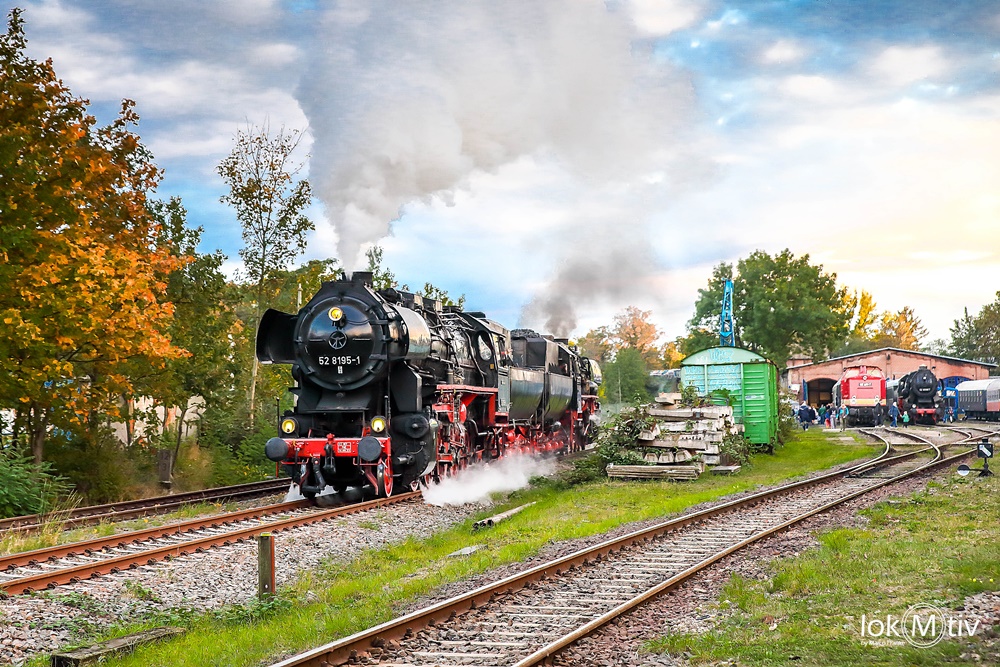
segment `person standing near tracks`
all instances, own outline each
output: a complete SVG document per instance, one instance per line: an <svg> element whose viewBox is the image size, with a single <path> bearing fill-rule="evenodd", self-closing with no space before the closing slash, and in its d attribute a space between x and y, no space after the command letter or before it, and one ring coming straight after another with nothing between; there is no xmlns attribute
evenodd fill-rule
<svg viewBox="0 0 1000 667"><path fill-rule="evenodd" d="M803 402L798 410L798 418L803 431L808 430L810 423L814 418L815 412L812 407L805 402Z"/></svg>
<svg viewBox="0 0 1000 667"><path fill-rule="evenodd" d="M847 420L849 413L849 409L847 405L843 404L840 408L838 412L840 423L840 430L843 431L845 430L847 424Z"/></svg>
<svg viewBox="0 0 1000 667"><path fill-rule="evenodd" d="M875 402L874 408L875 426L883 426L883 408L879 399L876 399L876 404Z"/></svg>
<svg viewBox="0 0 1000 667"><path fill-rule="evenodd" d="M891 403L888 412L888 414L891 420L891 426L896 429L897 426L897 422L900 412L898 407L895 403Z"/></svg>

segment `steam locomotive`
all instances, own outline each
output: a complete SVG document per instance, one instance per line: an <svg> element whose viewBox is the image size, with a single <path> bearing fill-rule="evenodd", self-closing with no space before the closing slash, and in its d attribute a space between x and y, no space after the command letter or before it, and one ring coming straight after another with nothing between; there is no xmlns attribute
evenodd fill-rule
<svg viewBox="0 0 1000 667"><path fill-rule="evenodd" d="M901 377L896 385L897 405L901 412L907 412L913 410L911 414L915 413L916 422L933 425L942 420L944 411L940 394L938 380L934 373L922 364L918 369Z"/></svg>
<svg viewBox="0 0 1000 667"><path fill-rule="evenodd" d="M308 499L331 490L347 501L386 496L449 475L474 462L499 458L512 451L540 452L582 449L592 438L600 417L597 390L602 377L597 363L580 355L572 344L527 330L510 331L479 312L465 312L436 300L394 289L373 289L371 272L357 272L323 284L318 293L295 315L270 309L264 313L257 331L256 356L263 363L291 364L296 406L280 418L280 435L265 443L265 456L279 464Z"/></svg>

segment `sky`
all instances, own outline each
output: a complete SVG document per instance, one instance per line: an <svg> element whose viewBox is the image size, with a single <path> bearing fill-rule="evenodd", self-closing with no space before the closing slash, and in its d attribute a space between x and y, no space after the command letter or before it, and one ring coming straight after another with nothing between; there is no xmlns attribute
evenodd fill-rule
<svg viewBox="0 0 1000 667"><path fill-rule="evenodd" d="M363 268L364 249L378 243L388 267L411 287L431 282L508 327L527 326L561 335L581 335L633 304L648 311L666 340L682 335L715 265L762 251L805 254L850 289L871 291L880 310L914 309L933 338L944 338L965 307L974 315L1000 291L1000 9L994 1L857 0L605 0L424 0L418 1L215 0L0 0L0 7L22 6L30 56L52 59L55 71L104 125L113 119L123 98L135 100L141 120L137 131L164 172L159 197L181 196L191 224L204 227L202 251L223 250L231 276L239 270L240 228L233 211L218 200L227 191L215 168L232 148L236 131L262 125L303 132L300 157L317 199L308 211L316 226L302 260L336 257L348 269Z"/></svg>

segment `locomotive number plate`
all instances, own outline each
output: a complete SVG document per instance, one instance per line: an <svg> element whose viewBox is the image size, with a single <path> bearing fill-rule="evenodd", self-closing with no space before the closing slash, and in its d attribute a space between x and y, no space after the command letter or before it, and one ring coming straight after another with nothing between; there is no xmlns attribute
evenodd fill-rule
<svg viewBox="0 0 1000 667"><path fill-rule="evenodd" d="M356 447L355 443L349 442L336 442L336 454L354 455Z"/></svg>
<svg viewBox="0 0 1000 667"><path fill-rule="evenodd" d="M361 365L361 356L356 356L344 355L342 356L319 356L317 360L320 366L340 366Z"/></svg>

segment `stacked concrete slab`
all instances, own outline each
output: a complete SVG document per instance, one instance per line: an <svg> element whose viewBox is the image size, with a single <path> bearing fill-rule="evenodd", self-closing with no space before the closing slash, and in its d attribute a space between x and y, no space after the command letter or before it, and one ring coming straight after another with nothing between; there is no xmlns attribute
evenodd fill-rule
<svg viewBox="0 0 1000 667"><path fill-rule="evenodd" d="M657 420L652 428L641 433L637 439L636 446L647 462L656 466L608 466L609 477L689 480L697 478L709 466L717 466L722 462L721 445L727 432L742 432L742 426L733 423L733 409L728 406L679 407L680 394L661 394L657 399L657 403L647 407L647 413Z"/></svg>

